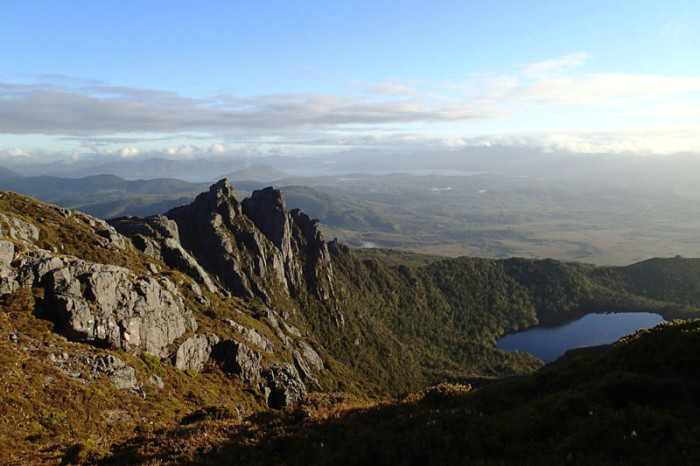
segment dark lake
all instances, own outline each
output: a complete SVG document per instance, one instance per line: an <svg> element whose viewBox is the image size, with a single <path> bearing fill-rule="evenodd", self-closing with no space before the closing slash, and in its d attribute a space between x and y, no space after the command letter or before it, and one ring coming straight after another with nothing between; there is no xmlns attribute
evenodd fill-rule
<svg viewBox="0 0 700 466"><path fill-rule="evenodd" d="M495 348L508 351L518 351L530 353L546 362L552 362L569 349L583 347L600 345L614 342L623 336L632 333L641 328L648 328L665 321L660 315L646 312L634 313L611 313L589 314L576 321L557 327L540 327L505 336L497 341Z"/></svg>

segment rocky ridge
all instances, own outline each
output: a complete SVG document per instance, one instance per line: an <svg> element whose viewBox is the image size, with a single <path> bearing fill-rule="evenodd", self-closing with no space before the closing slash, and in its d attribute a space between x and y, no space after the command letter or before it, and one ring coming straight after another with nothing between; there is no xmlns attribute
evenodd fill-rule
<svg viewBox="0 0 700 466"><path fill-rule="evenodd" d="M311 389L319 389L317 376L324 368L322 359L296 328L284 319L297 311L287 300L305 293L324 299L331 297L332 270L326 245L321 238L318 225L299 212L287 213L282 194L271 188L254 193L252 198L241 203L225 179L196 198L192 204L174 209L164 215L145 218L128 217L116 219L109 224L82 214L51 207L64 219L80 220L82 226L87 226L92 240L110 251L138 251L151 260L135 270L130 266L94 262L72 255L59 253L56 246L46 250L43 225L36 225L24 217L4 213L0 219L0 296L24 289L33 290L37 298L36 314L55 323L55 330L70 340L113 351L119 350L134 354L148 353L182 370L198 373L208 364L217 365L225 372L260 391L272 407L279 408L298 401ZM230 296L259 302L261 310L251 316L268 330L262 333L230 318L222 319L219 333L197 333L199 326L191 305L205 311L211 304L211 299L226 299ZM114 354L105 355L104 360L79 354L52 359L61 367L80 366L95 378L106 376L119 388L137 390L139 385L132 376L133 370ZM285 311L277 312L270 308L286 303Z"/></svg>

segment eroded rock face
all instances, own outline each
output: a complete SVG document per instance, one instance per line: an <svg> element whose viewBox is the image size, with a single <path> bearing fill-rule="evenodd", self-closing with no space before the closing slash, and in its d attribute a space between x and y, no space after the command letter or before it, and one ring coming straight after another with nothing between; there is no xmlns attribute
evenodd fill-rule
<svg viewBox="0 0 700 466"><path fill-rule="evenodd" d="M165 215L177 223L180 233L181 242L185 249L192 252L201 266L218 279L229 290L236 295L244 298L261 297L269 301L268 292L257 283L264 279L269 271L268 260L274 260L270 244L265 244L263 235L257 230L243 214L241 206L227 180L222 180L211 187L209 191L199 195L192 204L170 210Z"/></svg>
<svg viewBox="0 0 700 466"><path fill-rule="evenodd" d="M333 280L330 256L326 243L323 241L318 220L312 220L304 213L298 209L294 209L290 213L294 223L298 228L301 234L302 241L306 246L306 262L304 266L304 276L307 282L308 289L318 298L324 301L329 300L333 295Z"/></svg>
<svg viewBox="0 0 700 466"><path fill-rule="evenodd" d="M265 372L265 378L267 382L267 386L270 390L268 398L268 407L275 409L281 409L287 406L300 402L306 396L307 392L306 388L295 368L290 363L282 362L270 366Z"/></svg>
<svg viewBox="0 0 700 466"><path fill-rule="evenodd" d="M243 382L255 385L260 381L261 377L262 368L261 364L262 360L262 356L243 343L238 342L234 340L223 340L216 345L212 353L212 358L218 362L224 371L233 374L238 375Z"/></svg>
<svg viewBox="0 0 700 466"><path fill-rule="evenodd" d="M292 354L295 366L297 367L301 375L306 382L308 387L310 387L315 390L321 389L317 378L314 375L313 371L321 371L324 367L323 362L318 354L305 342L301 341L297 341L296 348L292 350Z"/></svg>
<svg viewBox="0 0 700 466"><path fill-rule="evenodd" d="M275 289L294 297L305 288L321 299L328 300L332 295L332 272L329 253L321 235L318 223L297 210L288 212L281 192L272 188L255 191L249 199L239 202L227 180L221 180L210 188L209 192L200 194L191 205L174 208L165 215L177 223L182 246L193 254L198 263L235 295L244 298L259 297L266 303L271 305Z"/></svg>
<svg viewBox="0 0 700 466"><path fill-rule="evenodd" d="M137 389L139 386L134 369L126 364L123 360L112 355L98 355L100 356L90 355L78 356L76 359L84 364L88 369L93 377L101 375L107 376L114 385L120 389Z"/></svg>
<svg viewBox="0 0 700 466"><path fill-rule="evenodd" d="M324 369L324 364L321 358L318 354L308 343L301 341L297 341L296 345L298 349L298 352L303 359L308 362L308 364L318 371Z"/></svg>
<svg viewBox="0 0 700 466"><path fill-rule="evenodd" d="M196 372L200 371L209 359L214 347L220 340L219 336L213 335L198 335L184 340L178 348L174 361L174 366L182 370L192 370Z"/></svg>
<svg viewBox="0 0 700 466"><path fill-rule="evenodd" d="M293 225L291 217L287 211L283 194L279 190L270 187L260 190L254 191L250 198L245 199L242 203L243 212L275 247L279 252L279 256L276 255L273 267L278 277L279 281L285 285L288 292L294 293L302 283L302 267L296 253L298 249L293 242Z"/></svg>
<svg viewBox="0 0 700 466"><path fill-rule="evenodd" d="M181 296L175 285L166 278L143 277L135 276L127 268L111 265L90 263L68 256L57 257L46 251L41 250L19 253L14 245L5 241L0 242L0 293L12 292L22 287L40 287L44 289L44 308L46 316L57 324L58 330L71 339L88 342L100 346L113 346L135 353L143 351L159 356L166 356L166 346L186 332L196 330L197 326L192 310L187 309Z"/></svg>
<svg viewBox="0 0 700 466"><path fill-rule="evenodd" d="M133 244L141 251L157 260L161 260L169 266L185 273L204 286L212 293L218 289L208 274L191 254L182 247L177 223L163 215L142 218L136 217L123 217L111 220L110 222L118 232L132 239Z"/></svg>

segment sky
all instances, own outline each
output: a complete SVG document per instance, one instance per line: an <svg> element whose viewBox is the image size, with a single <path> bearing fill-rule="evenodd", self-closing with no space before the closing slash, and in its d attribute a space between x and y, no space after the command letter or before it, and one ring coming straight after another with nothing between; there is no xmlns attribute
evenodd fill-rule
<svg viewBox="0 0 700 466"><path fill-rule="evenodd" d="M700 149L700 1L531 0L455 1L160 1L0 0L0 160L76 160L86 157L140 157L157 155L178 158L232 154L297 156L354 150L426 151L489 145L521 145L581 153L669 154Z"/></svg>

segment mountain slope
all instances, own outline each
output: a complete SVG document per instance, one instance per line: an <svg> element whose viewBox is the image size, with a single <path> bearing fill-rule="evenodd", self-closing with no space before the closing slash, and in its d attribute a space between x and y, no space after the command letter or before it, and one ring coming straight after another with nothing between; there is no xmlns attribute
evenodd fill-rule
<svg viewBox="0 0 700 466"><path fill-rule="evenodd" d="M8 447L0 452L4 462L93 462L127 440L136 442L140 432L174 432L186 425L208 420L236 424L256 422L256 413L299 405L312 392L346 392L358 398L404 395L444 381L464 383L530 373L542 365L531 355L498 351L493 346L499 336L544 322L569 320L589 311L647 310L670 315L698 316L698 287L692 284L664 293L643 291L641 283L654 283L666 276L700 277L700 261L675 258L640 264L633 268L606 268L549 261L464 258L439 260L388 254L357 254L338 242L323 240L318 223L297 209L288 212L282 192L266 187L240 202L227 180L221 180L187 204L153 217L125 217L106 222L9 192L0 193L0 323L2 334L2 403L7 414L0 426L0 441Z"/></svg>
<svg viewBox="0 0 700 466"><path fill-rule="evenodd" d="M549 366L532 376L498 383L472 391L463 386L441 386L397 404L345 411L327 420L313 418L313 408L262 427L266 435L258 442L244 442L245 436L231 436L225 448L211 454L206 460L208 464L224 464L227 458L235 457L250 464L424 464L694 464L700 452L696 419L700 412L700 378L695 368L700 362L700 321L663 325L624 339L604 355L580 357L566 363ZM280 421L286 431L280 434Z"/></svg>
<svg viewBox="0 0 700 466"><path fill-rule="evenodd" d="M230 173L224 177L234 181L242 181L246 180L262 182L268 182L277 180L288 177L287 174L275 168L268 164L255 164Z"/></svg>

